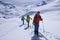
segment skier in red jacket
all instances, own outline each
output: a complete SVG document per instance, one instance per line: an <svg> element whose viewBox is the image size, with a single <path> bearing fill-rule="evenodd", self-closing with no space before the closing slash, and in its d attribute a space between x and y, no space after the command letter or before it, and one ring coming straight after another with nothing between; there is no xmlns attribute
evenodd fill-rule
<svg viewBox="0 0 60 40"><path fill-rule="evenodd" d="M34 17L33 22L34 26L35 26L34 30L34 34L38 36L38 32L39 26L39 21L42 21L42 19L40 15L40 14L39 10Z"/></svg>

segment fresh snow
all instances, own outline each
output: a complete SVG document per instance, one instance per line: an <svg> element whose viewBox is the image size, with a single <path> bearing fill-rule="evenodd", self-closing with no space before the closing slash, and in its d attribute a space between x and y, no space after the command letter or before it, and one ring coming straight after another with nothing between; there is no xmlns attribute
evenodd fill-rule
<svg viewBox="0 0 60 40"><path fill-rule="evenodd" d="M21 19L20 16L19 17L10 18L10 19L4 19L4 18L0 18L0 40L34 40L33 38L34 38L34 33L33 33L34 32L33 29L34 29L34 25L32 24L33 18L34 17L35 13L33 14L31 13L32 15L29 14L30 14L25 12L26 10L24 10L25 7L17 7L16 9L17 9L18 12L20 12L21 11L21 17L23 15L27 16L27 15L30 15L31 18L32 18L32 20L30 21L30 28L28 28L27 30L24 30L27 27L27 22L25 21L25 25L23 25L23 26L19 27L20 25L22 25L22 21L20 20ZM33 12L33 11L36 12L36 11L41 11L41 15L43 19L43 24L42 21L40 22L39 32L41 32L48 40L60 40L60 31L59 30L60 30L60 3L59 3L59 0L58 1L54 1L54 2L49 3L49 4L39 7L30 8L30 10L28 10L28 12ZM42 40L46 40L44 38L41 38ZM43 30L43 26L44 26L44 30ZM39 38L39 40L41 39ZM43 32L43 31L45 31ZM3 7L4 8L4 7ZM22 8L22 9L21 9ZM19 10L19 11L18 10ZM13 12L13 11L12 11ZM26 14L26 15L25 14ZM1 15L2 16L2 15ZM25 17L26 18L26 17Z"/></svg>

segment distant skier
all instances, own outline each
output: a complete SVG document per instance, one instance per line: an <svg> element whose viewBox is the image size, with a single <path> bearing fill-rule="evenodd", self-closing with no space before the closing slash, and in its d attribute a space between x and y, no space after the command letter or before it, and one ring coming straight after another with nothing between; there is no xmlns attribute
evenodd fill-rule
<svg viewBox="0 0 60 40"><path fill-rule="evenodd" d="M28 24L27 27L29 27L30 20L32 20L32 18L28 15L27 14L26 20Z"/></svg>
<svg viewBox="0 0 60 40"><path fill-rule="evenodd" d="M43 21L42 20L39 10L34 17L33 22L34 26L35 26L34 30L34 34L38 36L39 34L38 35L39 31L38 33L39 27L39 21Z"/></svg>
<svg viewBox="0 0 60 40"><path fill-rule="evenodd" d="M21 19L22 21L22 25L24 25L24 21L25 19L23 15Z"/></svg>

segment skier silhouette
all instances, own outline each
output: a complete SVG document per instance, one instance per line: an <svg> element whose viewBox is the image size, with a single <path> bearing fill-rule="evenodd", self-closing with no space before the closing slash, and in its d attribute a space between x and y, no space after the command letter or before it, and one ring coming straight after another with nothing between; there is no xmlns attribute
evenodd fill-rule
<svg viewBox="0 0 60 40"><path fill-rule="evenodd" d="M21 19L22 21L22 25L24 25L24 21L25 19L23 15Z"/></svg>
<svg viewBox="0 0 60 40"><path fill-rule="evenodd" d="M30 20L32 20L32 18L28 15L27 14L26 20L28 24L27 23L27 27L29 27Z"/></svg>
<svg viewBox="0 0 60 40"><path fill-rule="evenodd" d="M38 36L39 34L38 29L39 31L39 21L43 21L42 20L39 10L35 15L33 21L34 26L35 26L34 30L34 34Z"/></svg>

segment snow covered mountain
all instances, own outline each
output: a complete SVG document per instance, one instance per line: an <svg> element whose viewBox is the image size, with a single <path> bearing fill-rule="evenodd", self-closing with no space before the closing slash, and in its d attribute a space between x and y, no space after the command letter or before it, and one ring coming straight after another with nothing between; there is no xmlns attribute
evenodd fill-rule
<svg viewBox="0 0 60 40"><path fill-rule="evenodd" d="M30 26L32 27L27 29L27 30L24 30L24 28L26 28L27 27L27 22L25 21L25 25L22 26L20 27L19 26L22 25L22 21L20 20L22 18L15 17L10 19L3 19L3 18L0 18L0 40L34 40L36 37L34 37L34 33L33 33L34 26L32 25L33 17L34 17L34 15L37 11L40 11L41 12L41 15L43 19L43 23L42 22L40 24L39 32L41 32L48 40L60 40L60 31L59 31L60 30L60 0L56 0L52 2L43 6L39 6L37 7L37 6L36 7L28 7L26 8L26 7L17 7L18 10L17 11L19 10L19 12L21 12L21 14L20 14L22 16L23 15L23 16L30 15L31 16L32 20L30 21ZM41 40L45 40L44 38L39 38L39 40L41 39ZM30 8L30 10L27 9ZM44 27L44 30L43 30L43 27ZM2 6L4 8L4 6ZM14 13L13 11L12 12ZM26 13L26 12L28 12ZM43 32L44 31L44 32Z"/></svg>
<svg viewBox="0 0 60 40"><path fill-rule="evenodd" d="M23 14L29 13L29 12L31 9L32 8L38 7L48 4L48 0L44 1L41 1L41 0L37 2L30 2L24 3L26 2L19 4L21 5L25 5L23 7L21 6L22 7L16 6L12 5L14 4L7 3L2 0L1 2L0 0L0 18L11 18L21 16L23 15L20 13L25 13Z"/></svg>
<svg viewBox="0 0 60 40"><path fill-rule="evenodd" d="M53 1L55 2L48 3L48 4L43 6L35 7L30 8L28 7L30 10L28 13L32 12L35 13L37 11L41 11L41 13L43 13L51 11L56 11L60 10L60 6L59 1ZM57 3L56 4L56 2L57 2ZM32 14L33 13L31 13L31 14Z"/></svg>
<svg viewBox="0 0 60 40"><path fill-rule="evenodd" d="M1 17L4 18L12 18L16 16L21 15L15 10L17 10L15 6L12 4L7 3L0 1L0 19Z"/></svg>
<svg viewBox="0 0 60 40"><path fill-rule="evenodd" d="M54 1L56 0L1 0L5 2L11 3L18 6L25 6L23 5L27 6L28 5L40 3L42 1L47 2L45 3L49 3Z"/></svg>

